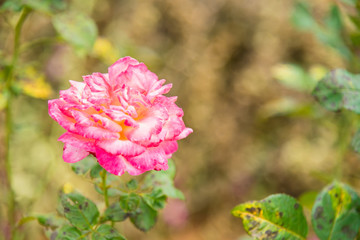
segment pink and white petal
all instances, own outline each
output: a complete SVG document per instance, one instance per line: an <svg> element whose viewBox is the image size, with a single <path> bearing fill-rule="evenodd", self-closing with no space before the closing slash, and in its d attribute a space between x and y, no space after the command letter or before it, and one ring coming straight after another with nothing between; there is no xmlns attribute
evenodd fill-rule
<svg viewBox="0 0 360 240"><path fill-rule="evenodd" d="M175 102L177 98L175 97L168 98L168 97L160 95L161 96L157 96L154 102L154 105L159 105L166 108L170 116L171 115L178 116L178 117L182 117L183 115L184 114L182 109L175 104Z"/></svg>
<svg viewBox="0 0 360 240"><path fill-rule="evenodd" d="M83 111L71 110L70 110L73 116L76 121L77 124L84 126L94 126L95 124L94 120L93 122L92 120L88 114Z"/></svg>
<svg viewBox="0 0 360 240"><path fill-rule="evenodd" d="M138 142L141 141L146 141L150 140L151 136L154 134L158 134L162 131L163 125L169 117L167 113L166 109L162 108L159 106L153 106L152 108L148 109L147 110L147 111L141 119L136 122L140 125L136 128L128 129L124 131L125 135L129 140ZM141 112L139 115L141 116Z"/></svg>
<svg viewBox="0 0 360 240"><path fill-rule="evenodd" d="M94 114L90 116L97 122L100 122L100 125L104 128L110 131L115 132L120 132L122 131L122 127L118 124L112 120L99 114Z"/></svg>
<svg viewBox="0 0 360 240"><path fill-rule="evenodd" d="M89 155L89 152L81 148L76 147L72 145L65 143L63 153L63 159L65 162L72 163L78 162L84 158Z"/></svg>
<svg viewBox="0 0 360 240"><path fill-rule="evenodd" d="M124 57L115 62L115 63L108 68L109 76L109 85L113 87L114 88L121 85L123 80L118 77L125 72L128 68L129 66L138 64L140 63L136 60L130 57Z"/></svg>
<svg viewBox="0 0 360 240"><path fill-rule="evenodd" d="M81 104L84 97L84 95L88 95L90 90L89 91L85 91L86 84L82 82L78 82L70 80L71 87L69 89L60 91L60 97L64 99L67 102L71 104Z"/></svg>
<svg viewBox="0 0 360 240"><path fill-rule="evenodd" d="M123 162L123 157L116 156L108 153L102 149L101 148L97 148L96 151L96 158L97 158L100 165L107 171L112 174L117 175L119 176L123 174L125 170L125 166Z"/></svg>
<svg viewBox="0 0 360 240"><path fill-rule="evenodd" d="M124 131L125 135L129 140L138 142L139 141L146 141L150 139L153 134L157 134L161 132L162 126L163 124L162 119L155 117L147 117L137 122L139 124L138 128L134 128L127 130Z"/></svg>
<svg viewBox="0 0 360 240"><path fill-rule="evenodd" d="M190 128L186 128L174 139L179 140L185 138L194 131Z"/></svg>
<svg viewBox="0 0 360 240"><path fill-rule="evenodd" d="M75 120L72 118L67 116L60 110L59 105L59 104L63 104L62 100L56 99L52 100L49 100L48 103L48 112L51 117L52 118L56 121L65 129L69 131L76 131L75 126Z"/></svg>
<svg viewBox="0 0 360 240"><path fill-rule="evenodd" d="M76 124L75 125L76 129L78 134L86 138L88 138L97 140L112 139L116 139L120 138L120 135L117 133L98 127L94 126L84 126Z"/></svg>
<svg viewBox="0 0 360 240"><path fill-rule="evenodd" d="M71 80L69 80L71 86L76 89L79 93L82 93L84 91L86 84L84 82L80 82Z"/></svg>
<svg viewBox="0 0 360 240"><path fill-rule="evenodd" d="M88 98L87 99L88 102L95 105L99 105L106 104L106 105L111 103L111 99L107 98L109 97L107 96L103 93L99 92L95 93L93 92L91 96Z"/></svg>
<svg viewBox="0 0 360 240"><path fill-rule="evenodd" d="M99 73L92 73L94 74L90 75L83 76L84 81L91 90L93 92L102 92L107 93L110 88L110 87L107 82L107 80L103 74Z"/></svg>
<svg viewBox="0 0 360 240"><path fill-rule="evenodd" d="M160 79L162 80L159 80L153 83L153 85L151 87L150 91L154 91L160 88L166 81L165 79Z"/></svg>
<svg viewBox="0 0 360 240"><path fill-rule="evenodd" d="M158 147L154 148L149 148L143 153L142 154L135 157L127 158L128 161L131 165L140 170L145 171L153 170L158 164L159 163L163 163L167 160L167 156L162 148Z"/></svg>
<svg viewBox="0 0 360 240"><path fill-rule="evenodd" d="M178 145L176 141L164 141L166 142L162 142L158 147L163 149L166 155L167 154L171 154L177 151L178 147Z"/></svg>
<svg viewBox="0 0 360 240"><path fill-rule="evenodd" d="M165 140L175 140L176 137L186 128L184 123L182 119L178 117L174 116L171 116L167 122L165 124L163 128L166 133L165 136Z"/></svg>
<svg viewBox="0 0 360 240"><path fill-rule="evenodd" d="M142 93L146 95L150 90L153 84L158 81L158 79L157 75L148 70L148 69L144 63L139 63L138 65L130 66L129 65L128 69L125 74L128 80L127 85L128 87L138 90Z"/></svg>
<svg viewBox="0 0 360 240"><path fill-rule="evenodd" d="M119 155L113 155L107 152L101 148L97 148L96 151L96 156L100 165L108 172L119 176L127 172L131 175L138 175L145 172L135 168L130 164L129 164L123 156Z"/></svg>
<svg viewBox="0 0 360 240"><path fill-rule="evenodd" d="M167 93L171 90L172 86L172 84L169 84L165 85L160 88L153 91L150 91L147 95L147 97L151 99L159 95L162 95Z"/></svg>
<svg viewBox="0 0 360 240"><path fill-rule="evenodd" d="M105 114L115 121L121 122L119 121L125 121L125 124L128 126L134 127L138 127L139 124L131 117L127 115L123 112L118 111L107 110L106 109Z"/></svg>
<svg viewBox="0 0 360 240"><path fill-rule="evenodd" d="M137 156L143 153L146 149L145 147L139 145L128 140L100 140L102 141L97 141L96 145L112 155L121 155L127 157L132 157Z"/></svg>
<svg viewBox="0 0 360 240"><path fill-rule="evenodd" d="M59 137L58 141L60 141L66 144L68 144L78 148L83 149L89 152L95 152L95 144L94 146L95 141L92 139L85 138L77 134L76 134L68 132L65 133Z"/></svg>

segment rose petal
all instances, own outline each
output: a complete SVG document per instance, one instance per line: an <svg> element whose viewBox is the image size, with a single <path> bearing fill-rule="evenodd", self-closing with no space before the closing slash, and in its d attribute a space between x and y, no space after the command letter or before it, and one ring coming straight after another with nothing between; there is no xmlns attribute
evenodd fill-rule
<svg viewBox="0 0 360 240"><path fill-rule="evenodd" d="M106 117L102 116L98 114L94 114L90 116L97 122L100 122L100 125L106 129L111 131L114 132L118 132L122 131L122 127L118 124L112 120Z"/></svg>
<svg viewBox="0 0 360 240"><path fill-rule="evenodd" d="M179 140L185 138L191 133L194 131L190 128L187 128L183 130L175 139L175 140Z"/></svg>
<svg viewBox="0 0 360 240"><path fill-rule="evenodd" d="M148 171L154 169L154 167L160 163L162 163L166 162L168 158L167 157L162 147L156 147L154 148L148 148L145 152L140 155L133 157L127 158L128 162L133 166L138 169L144 171Z"/></svg>
<svg viewBox="0 0 360 240"><path fill-rule="evenodd" d="M110 173L120 176L121 175L125 173L123 172L127 172L131 175L138 175L144 172L144 171L138 169L129 164L123 156L119 155L113 155L100 148L96 148L96 156L100 165L106 170Z"/></svg>
<svg viewBox="0 0 360 240"><path fill-rule="evenodd" d="M79 135L68 132L65 133L59 137L58 141L60 141L66 144L70 145L75 146L78 148L84 149L85 150L89 152L95 152L95 148L94 143L96 142L92 139L85 138Z"/></svg>
<svg viewBox="0 0 360 240"><path fill-rule="evenodd" d="M116 139L120 138L120 135L117 133L98 127L94 126L84 126L76 124L75 125L76 129L78 134L86 138L89 138L97 140L108 139Z"/></svg>
<svg viewBox="0 0 360 240"><path fill-rule="evenodd" d="M107 152L114 155L118 155L129 156L131 157L136 156L142 153L147 149L139 145L128 140L103 140L97 142L97 146L103 149Z"/></svg>
<svg viewBox="0 0 360 240"><path fill-rule="evenodd" d="M49 115L56 121L65 129L69 131L75 131L75 121L74 119L69 117L62 113L62 112L59 108L59 104L62 104L62 100L54 99L56 100L50 100L48 101L49 111Z"/></svg>
<svg viewBox="0 0 360 240"><path fill-rule="evenodd" d="M81 148L76 147L72 145L65 143L63 153L63 159L65 162L72 163L78 162L84 158L89 155L89 152Z"/></svg>
<svg viewBox="0 0 360 240"><path fill-rule="evenodd" d="M121 86L123 83L124 79L121 79L120 76L122 74L127 70L129 66L138 64L139 62L136 60L130 57L124 57L115 62L114 64L110 66L108 70L109 74L109 85L113 87L113 89L117 87L117 86Z"/></svg>

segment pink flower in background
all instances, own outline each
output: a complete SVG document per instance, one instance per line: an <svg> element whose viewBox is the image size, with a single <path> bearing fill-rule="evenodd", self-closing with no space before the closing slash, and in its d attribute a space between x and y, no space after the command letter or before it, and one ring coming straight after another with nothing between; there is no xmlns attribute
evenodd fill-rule
<svg viewBox="0 0 360 240"><path fill-rule="evenodd" d="M130 57L120 59L108 68L108 73L95 73L83 77L84 82L70 81L71 87L66 90L60 91L60 99L49 100L49 115L67 131L58 140L64 142L63 158L65 162L73 163L81 160L91 153L96 157L100 165L109 172L116 175L122 175L125 171L132 175L137 175L150 170L164 170L168 168L167 161L177 149L177 141L189 135L193 129L186 128L182 119L183 111L175 103L177 97L167 97L163 95L169 92L172 86L171 84L163 85L166 80L159 80L155 74L148 70L145 65Z"/></svg>

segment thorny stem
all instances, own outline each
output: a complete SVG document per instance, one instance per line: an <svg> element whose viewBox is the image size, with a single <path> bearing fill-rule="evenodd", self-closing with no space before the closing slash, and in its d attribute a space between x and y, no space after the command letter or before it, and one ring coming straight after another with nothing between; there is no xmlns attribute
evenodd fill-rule
<svg viewBox="0 0 360 240"><path fill-rule="evenodd" d="M23 24L31 10L25 6L15 27L14 40L14 45L12 59L11 64L8 69L7 73L5 77L5 92L7 99L5 110L5 153L6 187L8 191L8 207L7 205L9 226L11 229L11 233L8 234L8 239L13 239L15 231L15 223L16 219L15 205L16 205L14 193L12 189L12 172L10 156L10 146L11 138L13 130L12 117L12 107L13 93L12 88L14 77L14 71L19 55L19 51L21 31Z"/></svg>

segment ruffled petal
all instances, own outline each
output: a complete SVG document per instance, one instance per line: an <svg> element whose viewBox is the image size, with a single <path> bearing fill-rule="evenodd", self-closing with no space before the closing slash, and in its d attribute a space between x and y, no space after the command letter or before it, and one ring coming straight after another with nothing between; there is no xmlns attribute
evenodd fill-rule
<svg viewBox="0 0 360 240"><path fill-rule="evenodd" d="M97 142L97 146L103 149L107 152L114 155L120 155L128 157L131 157L136 156L142 153L146 150L146 148L130 141L128 140L103 140Z"/></svg>
<svg viewBox="0 0 360 240"><path fill-rule="evenodd" d="M81 148L76 147L72 145L65 143L63 153L63 159L65 162L72 163L78 162L84 158L89 155L89 152Z"/></svg>
<svg viewBox="0 0 360 240"><path fill-rule="evenodd" d="M179 140L185 138L194 131L190 128L187 128L183 130L175 139L175 140Z"/></svg>
<svg viewBox="0 0 360 240"><path fill-rule="evenodd" d="M159 107L155 107L153 108L148 110L148 111L145 116L141 119L136 122L140 125L136 128L127 130L125 132L126 137L130 140L135 142L148 141L151 137L154 134L158 134L161 132L164 122L168 119L168 115L165 109Z"/></svg>
<svg viewBox="0 0 360 240"><path fill-rule="evenodd" d="M67 116L60 110L59 105L60 104L65 104L61 101L63 100L53 99L55 100L49 100L48 103L48 111L50 116L56 121L65 129L69 131L75 131L75 120L72 118L68 116Z"/></svg>
<svg viewBox="0 0 360 240"><path fill-rule="evenodd" d="M163 149L165 154L171 154L177 151L178 147L178 145L176 141L165 141L163 142L158 146Z"/></svg>
<svg viewBox="0 0 360 240"><path fill-rule="evenodd" d="M127 172L131 175L138 175L144 172L144 171L138 169L133 166L128 162L126 160L123 156L119 155L113 155L107 152L101 148L97 148L96 151L96 156L100 165L108 172L119 176Z"/></svg>
<svg viewBox="0 0 360 240"><path fill-rule="evenodd" d="M162 87L157 89L153 91L150 91L147 95L147 97L151 99L159 95L162 95L167 93L171 90L172 86L172 84L168 84L163 86Z"/></svg>
<svg viewBox="0 0 360 240"><path fill-rule="evenodd" d="M84 149L85 151L90 152L95 152L95 144L94 146L95 141L92 139L85 138L77 134L69 133L71 132L67 132L65 133L59 137L58 141L60 141L66 144L70 145L75 146L78 148Z"/></svg>
<svg viewBox="0 0 360 240"><path fill-rule="evenodd" d="M158 81L158 79L157 75L148 70L148 69L145 64L141 63L138 64L129 66L128 69L125 74L127 79L126 85L130 87L131 88L135 89L146 95L150 90L154 83Z"/></svg>
<svg viewBox="0 0 360 240"><path fill-rule="evenodd" d="M145 152L140 155L134 157L128 158L127 159L130 164L136 168L140 170L145 171L153 170L158 164L162 164L168 160L167 156L165 153L164 149L161 147L156 147L154 148L148 148Z"/></svg>
<svg viewBox="0 0 360 240"><path fill-rule="evenodd" d="M94 126L84 126L76 124L75 126L78 134L84 137L84 138L88 138L97 140L108 139L116 139L120 138L120 135L117 133L98 127Z"/></svg>
<svg viewBox="0 0 360 240"><path fill-rule="evenodd" d="M95 120L93 121L99 122L100 125L104 128L110 131L115 132L120 132L122 131L122 127L118 124L112 120L106 117L102 116L98 114L94 114L90 116Z"/></svg>
<svg viewBox="0 0 360 240"><path fill-rule="evenodd" d="M130 57L124 57L115 62L115 63L108 68L109 76L109 85L114 89L122 85L123 83L126 79L120 77L120 75L124 73L128 68L129 66L138 64L140 63L136 60Z"/></svg>

